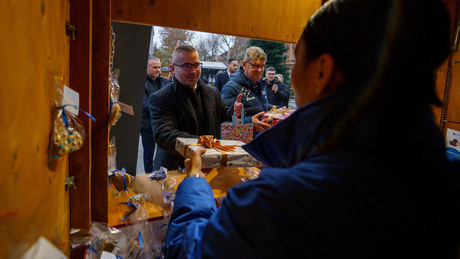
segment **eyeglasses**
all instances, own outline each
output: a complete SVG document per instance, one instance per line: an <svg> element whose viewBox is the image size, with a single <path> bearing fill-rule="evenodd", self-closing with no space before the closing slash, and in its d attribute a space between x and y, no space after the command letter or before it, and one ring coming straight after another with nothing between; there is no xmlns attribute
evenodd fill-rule
<svg viewBox="0 0 460 259"><path fill-rule="evenodd" d="M252 70L264 70L265 65L259 65L251 64L250 62L246 62L251 65Z"/></svg>
<svg viewBox="0 0 460 259"><path fill-rule="evenodd" d="M192 66L195 69L199 69L203 65L200 61L199 63L191 64L187 63L181 64L183 65L175 64L173 63L174 66L178 66L185 70L191 70Z"/></svg>

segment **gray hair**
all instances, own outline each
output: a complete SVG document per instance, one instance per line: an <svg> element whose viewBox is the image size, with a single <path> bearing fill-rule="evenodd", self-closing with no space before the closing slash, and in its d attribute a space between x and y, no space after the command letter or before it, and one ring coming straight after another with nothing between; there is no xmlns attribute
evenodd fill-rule
<svg viewBox="0 0 460 259"><path fill-rule="evenodd" d="M152 56L150 56L148 60L149 63L151 60L160 61L161 62L159 58Z"/></svg>
<svg viewBox="0 0 460 259"><path fill-rule="evenodd" d="M250 46L246 51L244 56L244 60L248 62L253 59L255 59L259 58L265 60L267 60L267 56L263 49L259 48L261 47L254 46Z"/></svg>

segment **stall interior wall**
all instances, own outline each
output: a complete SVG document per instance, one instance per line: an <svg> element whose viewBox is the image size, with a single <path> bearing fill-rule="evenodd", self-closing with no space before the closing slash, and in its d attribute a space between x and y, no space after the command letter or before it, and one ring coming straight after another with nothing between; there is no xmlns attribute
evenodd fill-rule
<svg viewBox="0 0 460 259"><path fill-rule="evenodd" d="M68 171L68 157L58 158L53 164L48 164L48 146L51 127L51 105L57 81L59 85L68 84L69 72L69 39L65 32L65 23L69 18L69 1L59 0L26 1L2 0L0 5L0 136L2 145L0 155L1 172L0 179L0 258L19 258L41 235L69 256L69 223L68 194L65 188L65 177Z"/></svg>
<svg viewBox="0 0 460 259"><path fill-rule="evenodd" d="M444 0L449 12L451 19L451 33L452 51L450 56L438 70L436 76L436 88L439 98L443 101L444 107L443 108L434 108L435 120L440 125L441 129L445 133L448 128L460 131L460 55L458 39L456 43L455 40L460 38L460 32L459 28L460 24L460 0Z"/></svg>

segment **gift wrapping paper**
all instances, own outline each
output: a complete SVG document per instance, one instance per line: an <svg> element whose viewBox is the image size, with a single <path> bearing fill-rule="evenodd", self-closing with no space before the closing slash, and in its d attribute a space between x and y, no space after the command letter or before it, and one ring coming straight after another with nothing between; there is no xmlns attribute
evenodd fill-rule
<svg viewBox="0 0 460 259"><path fill-rule="evenodd" d="M221 124L221 136L222 140L237 140L241 141L245 143L252 141L253 137L253 124L250 123L241 125L241 124L229 122L226 122Z"/></svg>
<svg viewBox="0 0 460 259"><path fill-rule="evenodd" d="M236 145L233 152L224 152L218 151L212 148L207 148L204 146L197 146L198 139L192 138L176 138L176 144L175 149L182 155L187 158L191 157L192 153L199 148L205 148L207 149L206 153L202 155L202 168L209 168L232 167L261 167L264 165L248 153L241 147L244 143L240 141L228 140L221 140L221 144L224 146L229 145Z"/></svg>

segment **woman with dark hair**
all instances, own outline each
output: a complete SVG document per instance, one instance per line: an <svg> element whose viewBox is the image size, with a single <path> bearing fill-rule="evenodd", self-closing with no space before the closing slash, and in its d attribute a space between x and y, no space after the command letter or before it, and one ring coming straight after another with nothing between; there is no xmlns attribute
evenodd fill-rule
<svg viewBox="0 0 460 259"><path fill-rule="evenodd" d="M268 167L260 172L260 178L232 187L220 208L216 208L211 189L203 176L200 155L206 150L200 149L186 162L188 177L179 185L166 239L166 257L211 258L457 258L460 238L460 163L447 161L442 135L434 123L430 107L440 103L434 92L434 71L449 55L449 22L445 6L436 0L417 1L412 0L336 0L327 3L310 19L296 47L296 62L292 72L292 81L298 110L289 117L247 144L244 148Z"/></svg>

